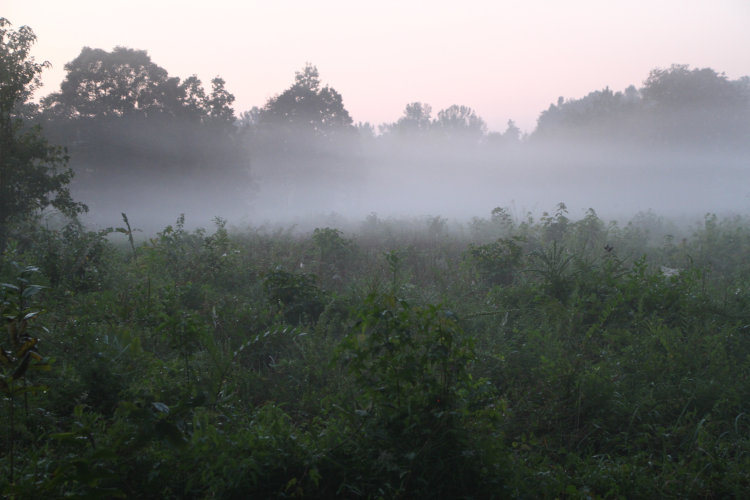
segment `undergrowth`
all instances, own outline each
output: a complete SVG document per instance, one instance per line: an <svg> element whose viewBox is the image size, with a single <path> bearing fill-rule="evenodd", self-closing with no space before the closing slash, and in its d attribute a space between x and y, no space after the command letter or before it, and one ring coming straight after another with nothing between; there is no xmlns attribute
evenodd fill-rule
<svg viewBox="0 0 750 500"><path fill-rule="evenodd" d="M220 218L213 231L186 229L184 219L137 244L126 216L125 227L93 232L74 222L59 228L28 226L7 244L0 261L0 305L6 332L1 344L3 406L0 444L7 452L0 471L0 489L7 497L156 498L353 498L523 498L744 497L750 490L750 227L748 219L707 216L702 224L680 235L659 233L670 226L653 214L641 214L625 225L603 222L592 209L575 221L561 203L552 214L515 220L503 208L456 231L437 217L416 225L370 217L359 233L324 227L302 235L286 231L230 231Z"/></svg>

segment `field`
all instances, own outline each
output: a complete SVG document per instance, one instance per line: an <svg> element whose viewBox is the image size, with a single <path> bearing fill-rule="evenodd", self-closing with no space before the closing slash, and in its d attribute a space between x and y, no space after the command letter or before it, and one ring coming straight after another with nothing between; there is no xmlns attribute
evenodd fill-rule
<svg viewBox="0 0 750 500"><path fill-rule="evenodd" d="M690 226L680 226L649 212L618 224L601 220L593 210L573 221L562 204L539 218L513 216L505 209L460 225L439 217L383 220L373 215L350 229L232 228L220 218L208 229L188 230L182 217L155 235L139 234L125 217L121 227L93 232L74 222L58 228L35 224L17 229L0 260L1 300L9 336L2 342L3 405L0 443L5 451L0 488L7 497L142 498L658 498L718 498L747 496L750 483L750 218L708 216Z"/></svg>

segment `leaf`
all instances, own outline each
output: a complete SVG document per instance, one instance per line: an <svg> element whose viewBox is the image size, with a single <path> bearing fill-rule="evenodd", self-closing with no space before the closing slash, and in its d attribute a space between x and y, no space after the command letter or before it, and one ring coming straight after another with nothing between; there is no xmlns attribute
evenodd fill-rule
<svg viewBox="0 0 750 500"><path fill-rule="evenodd" d="M36 311L28 313L23 317L23 321L27 321L35 317L40 314L41 311Z"/></svg>
<svg viewBox="0 0 750 500"><path fill-rule="evenodd" d="M36 363L32 365L31 364L30 369L37 371L51 371L52 367L53 366L49 363ZM32 351L31 355L36 359L41 359L41 357L37 358L38 354Z"/></svg>
<svg viewBox="0 0 750 500"><path fill-rule="evenodd" d="M28 368L30 362L31 356L28 355L24 356L20 364L13 373L12 376L13 379L16 380L23 377Z"/></svg>
<svg viewBox="0 0 750 500"><path fill-rule="evenodd" d="M70 441L75 440L78 436L76 433L72 432L64 432L60 433L54 433L49 436L53 439L64 441Z"/></svg>
<svg viewBox="0 0 750 500"><path fill-rule="evenodd" d="M39 340L36 338L27 338L17 351L16 356L19 358L23 356L32 349L33 349Z"/></svg>
<svg viewBox="0 0 750 500"><path fill-rule="evenodd" d="M4 349L0 348L0 364L1 362L4 366L5 365L9 364L15 360L15 359L10 352L4 350Z"/></svg>
<svg viewBox="0 0 750 500"><path fill-rule="evenodd" d="M170 410L168 406L165 404L161 402L153 402L152 404L155 409L161 413L163 413L168 414Z"/></svg>
<svg viewBox="0 0 750 500"><path fill-rule="evenodd" d="M31 296L35 295L41 291L44 287L43 287L39 285L30 285L23 290L22 295L25 298L31 297Z"/></svg>

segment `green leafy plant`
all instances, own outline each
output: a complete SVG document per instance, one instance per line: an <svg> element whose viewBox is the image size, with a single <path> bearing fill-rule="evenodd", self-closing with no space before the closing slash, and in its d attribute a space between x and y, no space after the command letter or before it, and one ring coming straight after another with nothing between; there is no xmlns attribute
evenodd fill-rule
<svg viewBox="0 0 750 500"><path fill-rule="evenodd" d="M121 214L123 221L125 225L125 228L119 227L113 230L115 231L124 234L128 236L128 240L132 251L134 261L137 262L137 253L134 241L133 235L134 231L138 231L140 230L131 228L127 215L123 212Z"/></svg>
<svg viewBox="0 0 750 500"><path fill-rule="evenodd" d="M292 324L298 324L306 322L315 321L323 311L324 307L322 291L315 284L316 278L311 275L291 273L280 268L277 268L267 274L262 283L267 295L274 307L278 307L285 320Z"/></svg>
<svg viewBox="0 0 750 500"><path fill-rule="evenodd" d="M546 290L549 295L561 301L565 301L568 295L571 291L572 282L570 268L575 256L567 252L562 246L558 244L557 240L553 240L552 244L543 249L534 251L531 255L534 260L534 266L526 270L535 274L542 278Z"/></svg>
<svg viewBox="0 0 750 500"><path fill-rule="evenodd" d="M470 245L468 251L472 263L478 271L482 279L489 285L511 285L516 278L523 256L523 249L519 243L523 242L518 238L501 238L495 242L481 245Z"/></svg>
<svg viewBox="0 0 750 500"><path fill-rule="evenodd" d="M9 480L12 484L14 480L15 438L15 416L16 396L44 388L39 385L29 385L27 374L30 369L49 369L49 364L44 361L37 348L39 339L31 334L29 325L41 312L30 307L31 299L41 291L43 287L30 283L31 276L38 272L38 268L31 266L22 266L14 262L12 266L16 268L17 272L15 283L0 283L0 312L7 334L6 340L0 347L0 391L7 396L9 419L8 437L9 447ZM26 412L28 417L28 405L25 404Z"/></svg>
<svg viewBox="0 0 750 500"><path fill-rule="evenodd" d="M471 340L462 333L454 313L440 306L415 306L390 294L368 296L357 316L356 327L342 343L338 351L339 358L345 360L357 384L356 408L353 414L360 421L362 446L366 450L375 481L391 495L409 495L419 491L421 495L443 494L451 496L464 494L478 478L479 472L472 458L476 452L467 431L466 421L481 383L474 382L469 374L469 367L474 358Z"/></svg>

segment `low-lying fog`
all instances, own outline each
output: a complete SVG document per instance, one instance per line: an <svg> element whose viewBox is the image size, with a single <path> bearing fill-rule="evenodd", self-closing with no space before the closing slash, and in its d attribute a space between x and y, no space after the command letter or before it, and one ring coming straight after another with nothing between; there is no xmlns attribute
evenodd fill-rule
<svg viewBox="0 0 750 500"><path fill-rule="evenodd" d="M549 149L535 148L497 154L467 150L437 148L434 153L423 151L395 155L372 150L350 163L305 165L304 159L293 165L268 163L255 169L251 165L249 177L241 180L194 176L145 179L121 173L103 186L73 192L92 209L84 220L98 227L117 225L125 211L133 225L151 233L161 230L184 212L188 227L210 227L213 217L224 217L232 226L296 225L301 229L357 222L374 213L381 217L439 216L458 222L488 216L494 207L506 207L519 219L529 212L538 217L543 211L553 211L558 202L564 202L574 220L591 207L604 219L626 221L638 212L649 211L672 218L699 220L708 212L722 214L750 212L750 159L741 153L642 152L581 146Z"/></svg>
<svg viewBox="0 0 750 500"><path fill-rule="evenodd" d="M195 77L180 82L174 99L167 81L151 81L145 90L123 77L150 62L146 53L117 47L112 53L84 49L80 57L66 66L70 74L59 91L43 99L42 121L52 143L69 146L74 172L73 194L92 208L86 220L103 228L117 224L125 211L134 225L152 233L172 224L183 212L188 227L208 226L217 215L236 226L274 224L303 228L359 221L373 213L383 218L437 216L458 222L488 216L495 207L508 208L518 219L552 210L562 201L574 220L591 207L603 218L622 222L643 211L691 220L702 218L705 213L749 213L750 194L750 76L732 80L710 68L692 69L684 64L651 71L641 88L631 86L618 93L606 88L577 99L560 99L540 113L535 129L525 136L510 119L505 132L489 132L483 119L468 106L454 105L435 113L427 103L411 102L395 122L380 125L354 124L338 91L322 83L316 67L307 63L287 89L237 118L230 105L234 99L220 78L213 79L210 94ZM86 91L90 88L127 88L127 93L115 99ZM120 67L122 72L101 72L104 62Z"/></svg>

